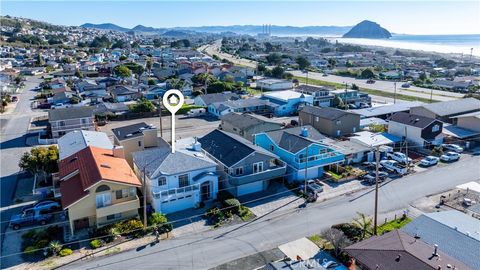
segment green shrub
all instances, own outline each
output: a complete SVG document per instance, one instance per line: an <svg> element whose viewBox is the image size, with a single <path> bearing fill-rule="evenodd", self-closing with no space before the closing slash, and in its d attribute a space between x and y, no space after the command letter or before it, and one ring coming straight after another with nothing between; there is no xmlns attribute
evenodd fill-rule
<svg viewBox="0 0 480 270"><path fill-rule="evenodd" d="M59 253L59 256L63 257L71 255L73 252L72 250L68 248L66 248L62 249Z"/></svg>
<svg viewBox="0 0 480 270"><path fill-rule="evenodd" d="M29 239L33 238L36 233L36 231L34 230L29 230L29 231L23 234L22 235L22 239Z"/></svg>
<svg viewBox="0 0 480 270"><path fill-rule="evenodd" d="M60 252L63 246L61 245L59 241L54 240L49 243L49 247L52 253L56 255Z"/></svg>
<svg viewBox="0 0 480 270"><path fill-rule="evenodd" d="M225 200L223 204L227 211L235 213L239 213L241 204L238 200L239 199L232 198L230 199Z"/></svg>
<svg viewBox="0 0 480 270"><path fill-rule="evenodd" d="M38 248L43 248L49 245L50 242L49 239L41 239L35 242L35 246L40 247Z"/></svg>
<svg viewBox="0 0 480 270"><path fill-rule="evenodd" d="M149 219L149 223L150 225L159 224L163 224L167 222L168 221L165 215L158 213L153 213Z"/></svg>
<svg viewBox="0 0 480 270"><path fill-rule="evenodd" d="M92 240L90 243L90 245L92 249L96 249L102 247L105 243L104 241L99 239L94 239L96 240Z"/></svg>

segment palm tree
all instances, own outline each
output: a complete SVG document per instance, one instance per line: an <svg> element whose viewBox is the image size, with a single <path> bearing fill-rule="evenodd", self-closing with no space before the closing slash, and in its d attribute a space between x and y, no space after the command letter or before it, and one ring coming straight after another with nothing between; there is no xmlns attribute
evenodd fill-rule
<svg viewBox="0 0 480 270"><path fill-rule="evenodd" d="M352 222L354 226L358 227L361 231L361 240L365 239L367 235L371 235L373 234L371 230L372 223L372 219L368 217L363 213L357 212L358 218L356 219Z"/></svg>
<svg viewBox="0 0 480 270"><path fill-rule="evenodd" d="M54 240L49 243L49 247L51 251L54 255L57 255L59 253L63 246L62 245L59 241Z"/></svg>

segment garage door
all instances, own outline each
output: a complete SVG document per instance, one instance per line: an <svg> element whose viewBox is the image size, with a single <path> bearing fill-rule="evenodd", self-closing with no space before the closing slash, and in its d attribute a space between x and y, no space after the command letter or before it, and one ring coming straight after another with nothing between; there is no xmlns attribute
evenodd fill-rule
<svg viewBox="0 0 480 270"><path fill-rule="evenodd" d="M161 213L166 214L192 208L194 207L194 197L191 195L188 196L181 199L177 199L164 202L161 203Z"/></svg>
<svg viewBox="0 0 480 270"><path fill-rule="evenodd" d="M263 181L259 181L257 182L256 182L239 186L238 185L237 192L237 196L240 196L256 192L262 191L263 189Z"/></svg>

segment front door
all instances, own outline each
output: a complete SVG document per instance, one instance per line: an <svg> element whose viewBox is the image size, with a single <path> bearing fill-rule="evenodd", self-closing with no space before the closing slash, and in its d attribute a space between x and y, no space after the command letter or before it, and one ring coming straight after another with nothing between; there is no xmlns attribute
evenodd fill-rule
<svg viewBox="0 0 480 270"><path fill-rule="evenodd" d="M210 192L211 194L210 187L210 181L202 183L201 188L201 200L204 201L210 199Z"/></svg>

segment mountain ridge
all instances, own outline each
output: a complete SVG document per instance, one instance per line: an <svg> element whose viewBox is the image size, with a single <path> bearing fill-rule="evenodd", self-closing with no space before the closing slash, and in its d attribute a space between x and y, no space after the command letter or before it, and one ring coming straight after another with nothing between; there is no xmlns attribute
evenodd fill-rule
<svg viewBox="0 0 480 270"><path fill-rule="evenodd" d="M364 20L356 25L341 37L346 38L358 38L381 39L387 39L391 37L392 37L391 33L386 29L380 26L378 23L367 20Z"/></svg>

